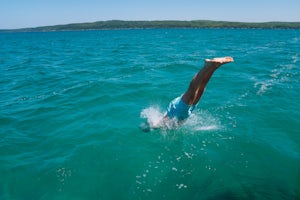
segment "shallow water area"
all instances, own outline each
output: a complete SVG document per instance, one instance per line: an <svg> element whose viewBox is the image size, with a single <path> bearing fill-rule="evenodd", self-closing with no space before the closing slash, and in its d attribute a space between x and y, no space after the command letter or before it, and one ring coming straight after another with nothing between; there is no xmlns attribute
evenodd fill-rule
<svg viewBox="0 0 300 200"><path fill-rule="evenodd" d="M144 30L118 30L22 33L0 33L0 135L0 199L297 199L300 195L300 143L299 128L300 111L299 107L300 71L299 64L300 30L226 29L148 29ZM193 114L185 123L174 128L160 128L159 123L170 101L184 92L193 76L202 66L204 58L232 56L235 62L223 66L217 70L208 84L205 92ZM151 126L147 132L140 128L148 119Z"/></svg>

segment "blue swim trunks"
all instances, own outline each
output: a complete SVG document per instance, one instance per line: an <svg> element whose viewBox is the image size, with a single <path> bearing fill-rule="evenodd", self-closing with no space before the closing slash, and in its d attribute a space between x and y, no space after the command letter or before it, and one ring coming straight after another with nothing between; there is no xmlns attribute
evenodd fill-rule
<svg viewBox="0 0 300 200"><path fill-rule="evenodd" d="M192 106L187 104L182 100L182 96L180 96L171 101L167 109L167 115L170 119L175 118L178 120L184 120L188 118L194 109L195 107L193 104Z"/></svg>

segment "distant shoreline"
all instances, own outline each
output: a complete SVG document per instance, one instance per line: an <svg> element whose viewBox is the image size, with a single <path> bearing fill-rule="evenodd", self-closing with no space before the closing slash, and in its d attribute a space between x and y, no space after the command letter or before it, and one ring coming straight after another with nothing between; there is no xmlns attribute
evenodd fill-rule
<svg viewBox="0 0 300 200"><path fill-rule="evenodd" d="M39 32L62 31L69 31L92 30L104 30L127 29L149 29L172 28L230 28L253 29L300 29L300 22L244 22L215 21L205 20L199 20L185 21L173 20L151 21L131 21L113 20L108 21L101 21L89 23L75 23L62 25L46 26L37 27L31 28L9 29L4 29L0 30L0 32Z"/></svg>

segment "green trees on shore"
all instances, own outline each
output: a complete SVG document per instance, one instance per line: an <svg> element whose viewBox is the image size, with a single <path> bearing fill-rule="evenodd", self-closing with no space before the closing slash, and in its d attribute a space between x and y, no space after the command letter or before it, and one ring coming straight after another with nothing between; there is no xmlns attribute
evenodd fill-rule
<svg viewBox="0 0 300 200"><path fill-rule="evenodd" d="M135 29L158 28L256 28L279 29L300 29L300 22L273 22L255 23L237 22L215 21L204 20L182 21L171 20L159 21L130 21L113 20L109 21L101 21L90 23L78 23L63 25L47 26L32 28L27 28L11 30L5 30L8 31L53 31L76 30L90 30L113 29Z"/></svg>

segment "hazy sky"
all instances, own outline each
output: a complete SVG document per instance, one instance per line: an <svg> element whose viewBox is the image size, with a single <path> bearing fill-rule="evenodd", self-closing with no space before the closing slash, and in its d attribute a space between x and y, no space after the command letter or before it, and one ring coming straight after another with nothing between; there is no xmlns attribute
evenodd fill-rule
<svg viewBox="0 0 300 200"><path fill-rule="evenodd" d="M196 19L252 22L283 21L296 21L300 22L300 0L0 0L0 29L19 28L82 22L90 22L115 19L126 20L198 20Z"/></svg>

